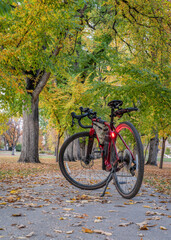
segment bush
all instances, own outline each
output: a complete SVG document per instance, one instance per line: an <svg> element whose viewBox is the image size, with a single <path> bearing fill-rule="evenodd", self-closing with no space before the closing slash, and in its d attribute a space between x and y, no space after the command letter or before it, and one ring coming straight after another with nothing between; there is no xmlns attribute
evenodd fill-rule
<svg viewBox="0 0 171 240"><path fill-rule="evenodd" d="M170 148L167 147L165 151L165 154L169 155L171 151L170 152Z"/></svg>
<svg viewBox="0 0 171 240"><path fill-rule="evenodd" d="M4 148L4 144L2 143L0 143L0 149L3 149Z"/></svg>
<svg viewBox="0 0 171 240"><path fill-rule="evenodd" d="M22 146L22 144L17 144L16 147L16 151L21 152Z"/></svg>

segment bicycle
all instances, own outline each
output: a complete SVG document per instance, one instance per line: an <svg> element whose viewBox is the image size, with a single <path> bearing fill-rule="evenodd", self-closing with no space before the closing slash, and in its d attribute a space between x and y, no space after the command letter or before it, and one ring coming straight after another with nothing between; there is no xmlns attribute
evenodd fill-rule
<svg viewBox="0 0 171 240"><path fill-rule="evenodd" d="M121 100L114 100L108 103L108 106L111 107L110 123L101 119L100 117L97 117L97 113L88 108L80 107L81 115L77 115L73 112L71 113L72 117L72 124L75 124L74 119L78 119L78 124L83 128L90 128L90 132L79 132L69 137L63 144L60 150L59 157L59 163L60 169L64 177L73 185L81 189L90 190L94 190L105 186L102 196L104 196L109 182L113 179L113 181L117 190L122 197L129 199L134 197L138 192L142 183L144 171L144 159L143 148L139 134L135 127L129 122L122 122L116 128L114 124L114 118L117 117L121 118L123 114L138 110L135 106L133 107L122 109L121 107L123 103ZM81 121L84 117L88 117L92 121L92 125L88 126L83 125Z"/></svg>

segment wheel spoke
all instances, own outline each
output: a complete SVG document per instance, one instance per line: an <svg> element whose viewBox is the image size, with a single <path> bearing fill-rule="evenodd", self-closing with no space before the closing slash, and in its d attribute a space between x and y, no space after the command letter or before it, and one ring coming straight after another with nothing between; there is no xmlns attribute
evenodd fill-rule
<svg viewBox="0 0 171 240"><path fill-rule="evenodd" d="M135 196L139 189L140 188L143 176L143 155L142 146L138 133L131 123L121 123L117 128L119 133L116 139L115 143L116 147L119 157L120 161L118 163L116 167L117 171L114 174L117 189L122 196L126 198L131 198Z"/></svg>
<svg viewBox="0 0 171 240"><path fill-rule="evenodd" d="M60 160L62 159L62 164L60 163L61 169L63 173L64 171L64 176L73 184L78 187L86 189L95 189L104 186L108 175L108 173L103 170L102 169L102 162L101 153L97 139L98 138L94 138L92 150L90 156L91 156L90 160L86 161L87 150L89 138L89 134L87 133L78 133L80 134L75 134L75 138L71 139L66 145L62 153L62 157L60 156ZM73 160L71 159L75 159L75 161L70 161L68 160ZM61 155L61 151L60 154Z"/></svg>

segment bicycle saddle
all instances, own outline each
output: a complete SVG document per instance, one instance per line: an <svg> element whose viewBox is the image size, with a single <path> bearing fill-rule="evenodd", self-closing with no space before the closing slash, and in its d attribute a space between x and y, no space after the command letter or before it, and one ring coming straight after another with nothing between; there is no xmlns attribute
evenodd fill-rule
<svg viewBox="0 0 171 240"><path fill-rule="evenodd" d="M108 105L109 107L114 108L119 108L119 106L122 106L123 102L120 100L113 100L109 102Z"/></svg>

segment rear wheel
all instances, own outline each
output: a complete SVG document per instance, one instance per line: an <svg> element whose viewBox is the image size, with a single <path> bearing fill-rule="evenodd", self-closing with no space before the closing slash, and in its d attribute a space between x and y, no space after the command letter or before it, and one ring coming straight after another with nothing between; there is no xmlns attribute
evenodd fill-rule
<svg viewBox="0 0 171 240"><path fill-rule="evenodd" d="M129 199L134 197L138 192L141 186L143 178L144 170L144 161L143 148L140 137L136 129L131 123L127 122L123 122L117 126L116 131L118 134L115 143L117 151L119 158L119 162L116 164L115 169L114 177L115 183L116 188L120 194L121 195L125 198ZM116 160L116 155L113 150L112 152L111 150L111 157L113 158L112 161ZM121 138L124 140L125 144L122 142Z"/></svg>
<svg viewBox="0 0 171 240"><path fill-rule="evenodd" d="M102 162L101 151L96 136L93 136L92 139L93 140L91 148L91 152L87 155L87 152L89 140L89 132L81 132L73 135L66 140L62 146L60 151L59 158L59 165L62 173L67 180L72 184L79 188L88 190L92 190L100 188L104 186L107 180L108 173L102 169Z"/></svg>

